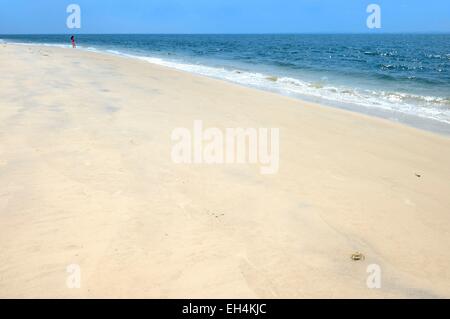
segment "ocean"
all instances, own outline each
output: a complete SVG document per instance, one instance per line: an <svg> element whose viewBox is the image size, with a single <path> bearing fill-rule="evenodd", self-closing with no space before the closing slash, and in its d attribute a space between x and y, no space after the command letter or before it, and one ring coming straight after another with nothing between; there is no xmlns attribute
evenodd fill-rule
<svg viewBox="0 0 450 319"><path fill-rule="evenodd" d="M418 35L411 34L373 35L294 35L76 35L77 45L82 49L105 52L143 60L160 65L224 80L305 100L390 119L425 129L450 134L450 34ZM70 35L0 35L0 42L52 45L70 47Z"/></svg>

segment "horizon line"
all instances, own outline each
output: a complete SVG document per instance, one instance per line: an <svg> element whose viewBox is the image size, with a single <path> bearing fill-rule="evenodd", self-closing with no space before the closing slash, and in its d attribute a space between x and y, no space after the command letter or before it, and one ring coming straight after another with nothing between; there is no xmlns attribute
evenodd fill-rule
<svg viewBox="0 0 450 319"><path fill-rule="evenodd" d="M241 33L176 33L148 33L142 32L130 33L126 32L120 33L79 33L75 32L57 33L0 33L0 36L30 35L72 35L70 34L79 35L390 35L403 35L407 34L412 35L433 35L437 34L444 35L450 35L450 31L420 31L388 32L370 31L368 32L277 32L269 33L271 32L249 33L245 32Z"/></svg>

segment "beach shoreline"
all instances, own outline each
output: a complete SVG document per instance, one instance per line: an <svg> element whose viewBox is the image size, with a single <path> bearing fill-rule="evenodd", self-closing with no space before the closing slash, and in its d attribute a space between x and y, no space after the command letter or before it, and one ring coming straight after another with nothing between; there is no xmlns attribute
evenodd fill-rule
<svg viewBox="0 0 450 319"><path fill-rule="evenodd" d="M450 297L450 197L450 137L378 118L299 100L149 63L108 54L42 46L29 46L0 43L0 88L0 185L0 298L108 298L417 298ZM202 120L206 126L218 128L276 128L280 130L280 165L277 174L264 176L255 165L182 165L173 163L170 156L173 145L171 134L176 128L191 128L196 120ZM367 270L370 265L379 265L382 271L382 286L378 289L368 289ZM74 289L67 286L70 265L80 266L81 286ZM365 260L353 261L351 257L354 252L364 253Z"/></svg>
<svg viewBox="0 0 450 319"><path fill-rule="evenodd" d="M269 40L264 37L211 38L207 36L191 37L175 36L167 37L147 35L139 36L80 35L81 44L78 48L86 51L103 53L140 60L153 64L245 86L294 98L305 102L319 104L386 119L422 129L450 136L449 99L442 85L444 78L440 76L446 63L445 55L432 55L426 50L421 50L413 57L395 44L403 38L395 40L388 37L381 42L373 40L369 41L376 49L373 53L363 46L360 38L353 36L349 42L341 37L343 52L338 50L332 55L324 55L328 49L326 42L334 40L324 37L324 45L318 45L315 38L303 36L289 40L282 36L278 38L282 44L292 46L287 56L281 58L273 48L268 46L269 53L261 52L261 48L246 50L248 43L264 43ZM26 36L22 37L4 36L12 44L44 46L66 48L64 35L55 36ZM226 43L239 43L239 47L222 56L218 53L229 50ZM430 38L431 43L441 42L434 38ZM348 61L358 61L357 65L351 65ZM289 61L288 66L276 67ZM295 54L291 57L291 52L305 52ZM437 56L442 64L438 65ZM315 64L306 61L318 61ZM239 54L242 49L246 54Z"/></svg>

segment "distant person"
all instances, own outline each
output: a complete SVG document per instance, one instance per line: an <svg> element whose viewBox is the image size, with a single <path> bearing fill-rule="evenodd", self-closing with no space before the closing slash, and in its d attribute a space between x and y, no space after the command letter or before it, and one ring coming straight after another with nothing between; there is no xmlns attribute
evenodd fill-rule
<svg viewBox="0 0 450 319"><path fill-rule="evenodd" d="M72 47L75 48L76 48L75 37L72 35L71 37Z"/></svg>

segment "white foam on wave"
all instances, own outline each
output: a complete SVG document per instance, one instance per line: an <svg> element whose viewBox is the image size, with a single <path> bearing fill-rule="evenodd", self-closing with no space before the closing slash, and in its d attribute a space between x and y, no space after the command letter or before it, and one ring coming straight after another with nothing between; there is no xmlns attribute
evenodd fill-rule
<svg viewBox="0 0 450 319"><path fill-rule="evenodd" d="M294 78L288 77L282 77L278 78L267 74L238 70L233 70L197 64L185 63L166 60L155 57L149 57L126 54L110 50L110 53L117 54L146 61L150 63L188 72L224 80L260 89L272 91L291 96L304 97L313 97L327 101L366 107L366 108L379 109L391 112L399 112L405 114L438 121L443 123L450 124L450 101L444 98L429 96L423 96L403 93L357 89L343 86L333 86L326 83L326 81L320 82L309 82Z"/></svg>
<svg viewBox="0 0 450 319"><path fill-rule="evenodd" d="M71 48L71 45L58 44L54 43L36 43L18 42L10 42L12 44L22 46L39 46L50 47L67 48ZM4 42L7 43L9 43L8 42Z"/></svg>
<svg viewBox="0 0 450 319"><path fill-rule="evenodd" d="M111 53L117 55L122 55L122 53L118 51L114 50L105 50L109 53Z"/></svg>
<svg viewBox="0 0 450 319"><path fill-rule="evenodd" d="M290 77L277 77L267 74L220 67L215 67L178 61L173 61L155 57L143 56L121 52L117 50L79 46L80 49L93 52L102 52L145 61L154 64L187 72L223 80L260 89L300 98L314 98L332 103L360 106L370 109L401 113L427 119L438 121L442 123L450 124L450 99L430 96L424 96L395 92L368 90L332 85L325 80L317 82L310 82ZM13 43L25 45L39 45L70 48L70 45L37 43Z"/></svg>
<svg viewBox="0 0 450 319"><path fill-rule="evenodd" d="M81 49L91 52L95 52L97 53L102 52L102 51L94 47L88 47L80 46L77 48Z"/></svg>

